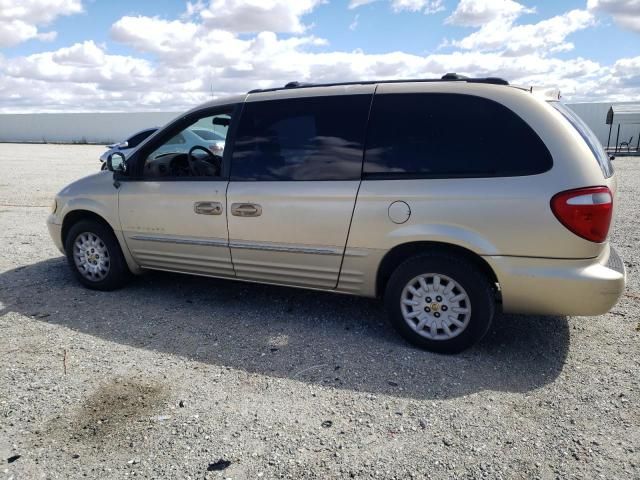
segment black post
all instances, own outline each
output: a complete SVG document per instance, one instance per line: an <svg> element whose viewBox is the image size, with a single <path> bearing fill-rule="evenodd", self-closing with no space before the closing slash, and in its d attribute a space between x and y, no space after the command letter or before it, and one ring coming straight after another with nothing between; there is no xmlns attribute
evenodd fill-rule
<svg viewBox="0 0 640 480"><path fill-rule="evenodd" d="M636 153L638 153L640 150L640 133L639 131L638 138L636 149Z"/></svg>
<svg viewBox="0 0 640 480"><path fill-rule="evenodd" d="M618 153L618 145L620 130L620 122L618 125L616 141L615 153Z"/></svg>
<svg viewBox="0 0 640 480"><path fill-rule="evenodd" d="M612 127L613 121L610 125L609 133L608 137L607 146L607 151L609 150L610 144L610 140L612 129Z"/></svg>

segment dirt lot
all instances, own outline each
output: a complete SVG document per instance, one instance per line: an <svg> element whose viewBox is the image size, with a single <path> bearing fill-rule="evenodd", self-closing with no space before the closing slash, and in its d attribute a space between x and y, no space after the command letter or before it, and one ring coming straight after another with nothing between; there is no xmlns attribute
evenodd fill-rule
<svg viewBox="0 0 640 480"><path fill-rule="evenodd" d="M142 277L123 290L110 293L91 292L78 286L49 238L44 223L53 194L71 180L97 170L100 146L1 145L0 153L0 478L252 478L640 478L640 158L616 159L620 190L615 242L630 274L627 292L610 314L594 318L556 318L499 316L487 338L477 347L459 356L439 356L410 348L388 327L380 304L371 300L290 289L156 273Z"/></svg>

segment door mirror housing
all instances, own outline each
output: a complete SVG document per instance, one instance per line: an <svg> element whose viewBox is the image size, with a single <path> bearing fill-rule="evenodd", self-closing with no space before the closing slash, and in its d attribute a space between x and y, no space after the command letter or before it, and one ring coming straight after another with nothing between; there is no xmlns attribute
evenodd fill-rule
<svg viewBox="0 0 640 480"><path fill-rule="evenodd" d="M116 145L117 148L122 149L128 148L129 144L128 145L128 141L122 141Z"/></svg>
<svg viewBox="0 0 640 480"><path fill-rule="evenodd" d="M125 173L127 168L126 161L124 154L118 152L114 152L109 155L107 159L107 170L117 173Z"/></svg>

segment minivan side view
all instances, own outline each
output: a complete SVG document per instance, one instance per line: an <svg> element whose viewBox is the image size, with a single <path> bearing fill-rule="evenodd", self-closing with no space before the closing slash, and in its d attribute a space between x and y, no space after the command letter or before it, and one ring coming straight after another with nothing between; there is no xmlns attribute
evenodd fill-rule
<svg viewBox="0 0 640 480"><path fill-rule="evenodd" d="M610 160L590 129L567 107L496 78L468 78L449 73L443 79L357 82L323 85L291 83L283 88L252 91L245 95L214 100L181 115L139 146L128 159L116 152L107 160L109 170L72 182L57 195L48 222L49 232L80 282L91 289L110 290L123 286L132 274L158 270L331 291L383 299L391 322L398 332L415 345L435 352L456 353L479 341L488 330L496 312L551 315L600 315L613 307L625 288L626 274L622 261L607 240L615 210L616 180ZM224 138L224 150L211 151L206 145L171 144L171 139L185 131L212 125Z"/></svg>

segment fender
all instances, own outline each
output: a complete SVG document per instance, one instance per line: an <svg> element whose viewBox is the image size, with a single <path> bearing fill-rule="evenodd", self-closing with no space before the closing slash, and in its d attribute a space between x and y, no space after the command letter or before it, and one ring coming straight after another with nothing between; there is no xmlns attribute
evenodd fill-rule
<svg viewBox="0 0 640 480"><path fill-rule="evenodd" d="M112 173L104 171L94 174L72 183L63 189L56 198L58 203L58 210L51 216L50 222L61 225L70 213L84 211L98 216L106 222L112 229L119 243L128 266L132 273L137 274L141 273L140 267L133 259L122 234L118 212L118 191L114 188Z"/></svg>
<svg viewBox="0 0 640 480"><path fill-rule="evenodd" d="M487 239L475 231L455 225L445 224L411 224L413 225L401 226L387 233L387 246L388 250L401 244L420 241L426 241L437 242L459 246L471 251L481 256L494 255L498 255L498 249Z"/></svg>

